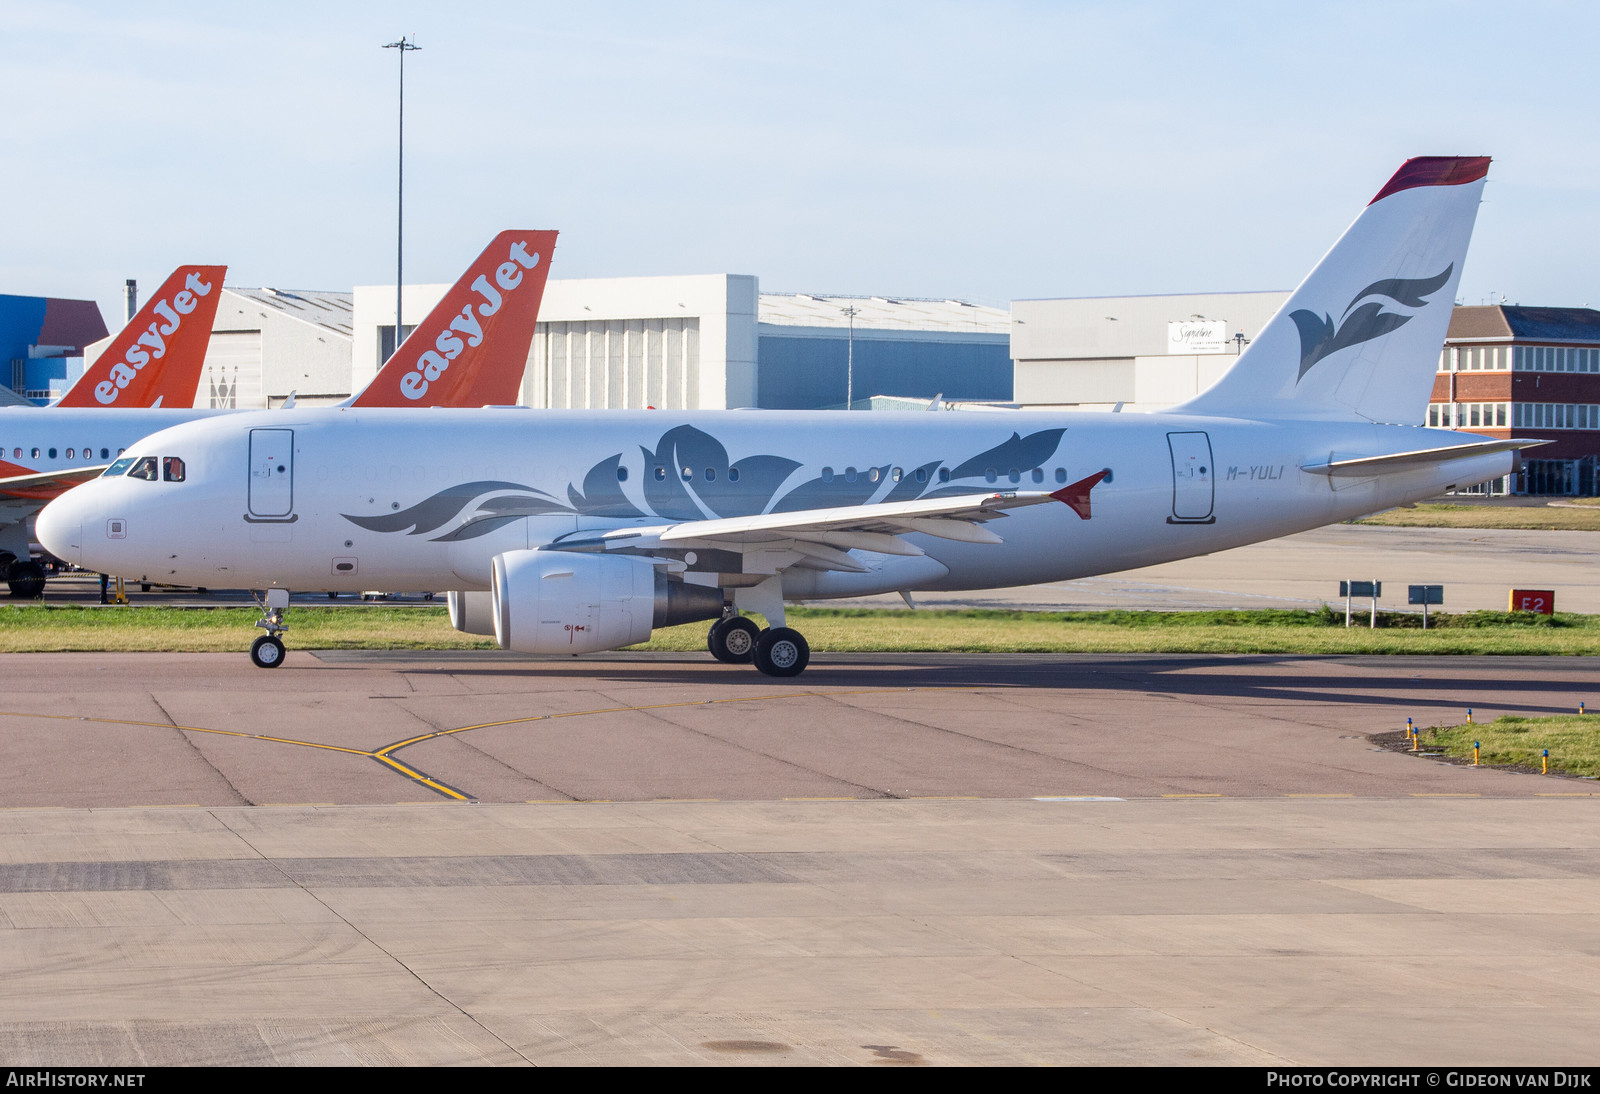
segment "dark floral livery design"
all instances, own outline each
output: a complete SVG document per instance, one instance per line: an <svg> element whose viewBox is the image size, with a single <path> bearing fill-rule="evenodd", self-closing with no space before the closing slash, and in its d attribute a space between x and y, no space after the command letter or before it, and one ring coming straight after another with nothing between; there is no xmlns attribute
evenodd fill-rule
<svg viewBox="0 0 1600 1094"><path fill-rule="evenodd" d="M455 528L430 538L437 543L476 539L512 522L531 516L560 513L613 519L654 518L683 521L863 505L889 486L878 502L899 502L973 492L962 480L1043 466L1055 454L1066 429L1046 429L1023 436L1014 432L1009 439L966 460L950 470L948 482L938 482L939 460L908 470L898 482L888 483L890 465L863 469L851 482L841 475L814 478L788 486L802 464L782 456L759 454L731 462L722 442L699 428L683 424L666 431L654 448L640 447L645 469L641 490L646 508L641 509L621 487L622 452L597 462L586 474L581 485L569 484L565 500L524 484L490 480L453 485L404 510L372 516L344 515L347 520L372 532L426 535L457 521Z"/></svg>
<svg viewBox="0 0 1600 1094"><path fill-rule="evenodd" d="M1453 271L1452 264L1433 277L1414 279L1385 279L1370 284L1353 297L1336 327L1331 317L1325 314L1320 317L1310 310L1297 310L1290 315L1300 334L1302 353L1297 382L1318 362L1340 350L1375 339L1408 323L1413 316L1385 310L1389 302L1418 310L1428 302L1427 298L1447 283ZM1368 297L1383 297L1385 301L1371 301L1356 309L1357 304Z"/></svg>

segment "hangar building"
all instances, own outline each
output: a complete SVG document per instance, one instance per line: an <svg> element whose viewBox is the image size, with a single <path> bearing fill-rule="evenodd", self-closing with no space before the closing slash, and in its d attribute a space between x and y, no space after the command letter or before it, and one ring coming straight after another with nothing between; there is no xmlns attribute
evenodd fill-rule
<svg viewBox="0 0 1600 1094"><path fill-rule="evenodd" d="M1131 409L1158 410L1180 403L1212 385L1288 297L1287 291L1187 294L1152 296L1017 300L1011 306L1011 349L1015 364L1015 401L1033 408L1110 409L1124 403Z"/></svg>
<svg viewBox="0 0 1600 1094"><path fill-rule="evenodd" d="M952 300L763 293L754 275L719 275L548 281L524 385L523 403L534 407L705 409L735 408L810 409L844 406L848 391L860 407L873 395L1009 401L1012 391L1007 313L1001 309ZM357 286L354 296L352 386L358 389L374 375L393 340L395 289L391 286ZM421 320L450 286L406 286L403 331ZM853 386L846 374L853 361Z"/></svg>

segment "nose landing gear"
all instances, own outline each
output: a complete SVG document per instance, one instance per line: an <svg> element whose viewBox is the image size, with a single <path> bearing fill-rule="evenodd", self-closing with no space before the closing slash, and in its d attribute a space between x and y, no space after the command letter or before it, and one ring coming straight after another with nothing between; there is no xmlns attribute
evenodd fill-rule
<svg viewBox="0 0 1600 1094"><path fill-rule="evenodd" d="M281 665L286 655L286 649L279 636L288 629L283 621L283 613L288 607L289 591L285 589L267 589L265 599L263 617L254 624L268 633L257 637L250 647L250 658L258 668L274 668Z"/></svg>

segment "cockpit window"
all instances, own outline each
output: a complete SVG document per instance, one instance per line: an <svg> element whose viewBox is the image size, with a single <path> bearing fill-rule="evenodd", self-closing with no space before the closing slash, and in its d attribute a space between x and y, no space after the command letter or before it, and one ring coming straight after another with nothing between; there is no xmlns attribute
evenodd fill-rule
<svg viewBox="0 0 1600 1094"><path fill-rule="evenodd" d="M158 477L157 462L156 457L149 456L137 458L132 467L127 473L129 477L151 481L156 481Z"/></svg>
<svg viewBox="0 0 1600 1094"><path fill-rule="evenodd" d="M103 473L102 477L116 477L125 474L134 461L134 457L124 457L116 461Z"/></svg>
<svg viewBox="0 0 1600 1094"><path fill-rule="evenodd" d="M169 482L183 482L185 478L185 463L181 458L173 456L162 457L163 479Z"/></svg>

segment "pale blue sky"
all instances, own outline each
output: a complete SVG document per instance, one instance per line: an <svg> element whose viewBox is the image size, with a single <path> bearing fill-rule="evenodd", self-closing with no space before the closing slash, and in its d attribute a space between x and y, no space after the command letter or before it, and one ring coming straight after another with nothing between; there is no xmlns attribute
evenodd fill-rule
<svg viewBox="0 0 1600 1094"><path fill-rule="evenodd" d="M343 290L394 279L396 52L379 47L407 32L424 48L406 59L406 280L449 281L500 227L560 228L554 277L754 272L765 289L968 298L1003 306L1012 298L1290 288L1408 155L1485 153L1496 157L1461 290L1469 304L1499 292L1522 304L1600 305L1600 148L1595 139L1597 8L1581 3L1402 3L581 4L563 3L190 3L0 3L6 157L0 192L10 216L0 292L97 298L115 328L124 277L151 288L179 262L227 262L231 284Z"/></svg>

